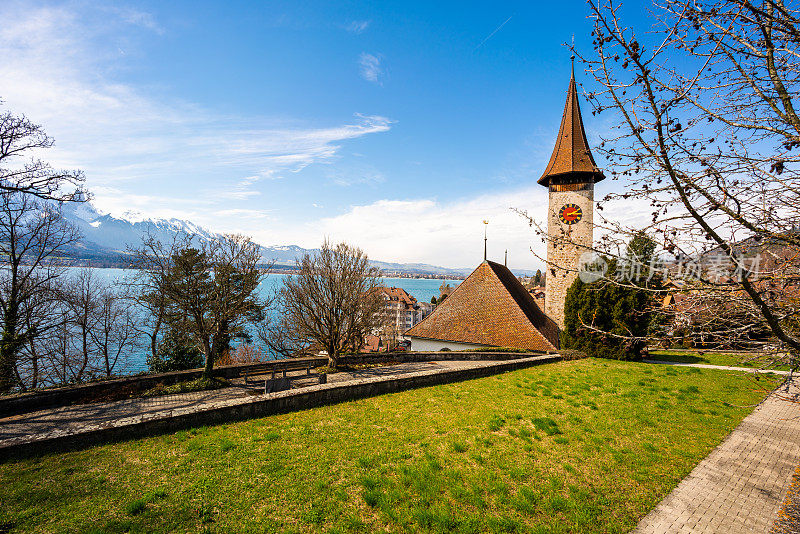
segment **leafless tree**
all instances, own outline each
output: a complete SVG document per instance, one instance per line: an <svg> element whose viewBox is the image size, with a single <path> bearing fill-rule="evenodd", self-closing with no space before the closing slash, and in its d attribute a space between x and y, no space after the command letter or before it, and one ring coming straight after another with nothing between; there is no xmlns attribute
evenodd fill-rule
<svg viewBox="0 0 800 534"><path fill-rule="evenodd" d="M57 205L36 199L30 195L11 192L0 192L0 254L4 260L0 273L0 312L2 316L3 333L0 342L0 393L6 393L18 384L15 370L21 349L41 332L51 327L53 323L48 315L49 303L58 296L57 282L65 271L60 260L70 245L79 239L78 233L62 216Z"/></svg>
<svg viewBox="0 0 800 534"><path fill-rule="evenodd" d="M379 325L384 302L377 291L379 272L377 268L370 266L366 254L361 250L343 243L333 245L326 241L317 254L305 254L297 263L298 275L285 278L284 284L278 295L278 305L280 312L285 318L283 325L290 339L301 340L308 345L314 344L324 349L328 355L330 368L335 369L341 354L360 348L365 335L375 330Z"/></svg>
<svg viewBox="0 0 800 534"><path fill-rule="evenodd" d="M593 26L593 55L573 50L594 80L586 94L595 114L611 115L613 127L597 148L607 161L606 172L621 183L621 193L609 194L598 205L599 253L620 257L621 245L642 229L658 241L661 267L667 278L680 280L659 290L657 303L671 297L684 303L659 307L674 319L690 315L699 331L721 343L763 342L765 330L778 344L777 354L786 355L796 369L800 340L797 324L800 311L800 166L800 118L796 111L800 77L800 11L797 3L772 0L719 0L701 3L694 0L661 0L652 6L654 28L640 29L626 25L623 8L615 0L588 0ZM601 211L609 205L649 206L650 224L633 228L614 221L615 214ZM698 305L710 313L698 313ZM724 301L726 306L707 306Z"/></svg>
<svg viewBox="0 0 800 534"><path fill-rule="evenodd" d="M35 158L33 153L52 147L54 143L53 139L47 136L41 126L33 123L23 116L17 116L8 111L0 113L0 191L5 192L25 193L42 199L62 201L78 201L85 200L85 194L78 190L84 180L83 172L79 171L54 169L47 163ZM64 191L64 187L70 187L71 192Z"/></svg>
<svg viewBox="0 0 800 534"><path fill-rule="evenodd" d="M139 301L158 314L158 327L151 336L151 345L155 346L159 328L165 324L170 328L183 330L192 337L205 357L204 377L211 377L215 359L230 347L231 337L239 333L246 323L259 321L263 305L256 291L267 271L259 267L261 261L260 248L248 238L240 235L226 235L216 240L198 240L189 236L168 247L152 239L146 241L136 253L137 263L148 266L139 285L144 290Z"/></svg>
<svg viewBox="0 0 800 534"><path fill-rule="evenodd" d="M168 310L167 309L169 303L166 293L162 290L167 281L172 264L172 258L181 250L191 247L191 236L187 234L178 234L168 243L163 243L151 235L144 235L140 247L128 246L128 252L132 259L131 265L135 272L134 276L125 282L127 297L140 312L141 319L136 324L139 335L147 338L149 349L153 358L157 357L159 341L162 337Z"/></svg>
<svg viewBox="0 0 800 534"><path fill-rule="evenodd" d="M66 286L64 304L67 310L68 331L73 342L71 350L65 354L65 361L69 361L69 371L71 380L78 382L94 376L99 355L96 347L92 341L92 335L98 325L100 315L99 311L103 289L95 278L91 269L83 268Z"/></svg>
<svg viewBox="0 0 800 534"><path fill-rule="evenodd" d="M25 329L36 334L29 337L18 355L15 367L15 376L18 388L23 391L40 387L59 384L58 380L53 380L54 374L50 368L50 362L54 360L49 353L50 339L59 328L63 304L62 300L63 294L59 283L54 283L51 290L40 292L33 297L34 302L25 307L26 312L24 317Z"/></svg>
<svg viewBox="0 0 800 534"><path fill-rule="evenodd" d="M99 354L105 376L109 377L119 370L120 363L124 367L132 350L138 346L138 332L136 315L126 305L120 294L108 287L103 287L99 296L99 301L96 307L96 316L95 327L90 332L91 339Z"/></svg>
<svg viewBox="0 0 800 534"><path fill-rule="evenodd" d="M268 312L265 315L264 319L256 324L255 332L257 337L270 353L285 358L290 358L302 356L304 352L308 349L310 345L309 341L305 338L297 336L295 330L291 328L287 317L274 308L268 308Z"/></svg>

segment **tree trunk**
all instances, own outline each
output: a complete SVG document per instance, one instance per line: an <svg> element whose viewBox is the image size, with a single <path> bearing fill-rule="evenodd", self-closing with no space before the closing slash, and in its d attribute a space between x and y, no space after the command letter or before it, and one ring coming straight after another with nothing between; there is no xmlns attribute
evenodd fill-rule
<svg viewBox="0 0 800 534"><path fill-rule="evenodd" d="M152 333L149 335L150 339L150 345L152 356L154 361L157 361L158 354L158 349L157 342L162 322L162 316L160 312L154 326Z"/></svg>
<svg viewBox="0 0 800 534"><path fill-rule="evenodd" d="M0 342L0 394L9 393L15 384L14 371L14 363L12 351L10 349L10 340L7 340L7 334L4 332L2 342Z"/></svg>
<svg viewBox="0 0 800 534"><path fill-rule="evenodd" d="M328 347L328 366L329 370L335 371L338 366L338 361L339 355L337 351L332 347Z"/></svg>
<svg viewBox="0 0 800 534"><path fill-rule="evenodd" d="M10 313L6 313L6 327L2 335L2 340L0 340L0 393L8 393L16 384L15 372L16 364L16 358L19 348L19 341L16 335L16 317Z"/></svg>
<svg viewBox="0 0 800 534"><path fill-rule="evenodd" d="M204 339L203 342L204 352L206 357L204 370L203 374L203 378L208 379L212 378L213 374L213 366L215 358L211 344L208 339Z"/></svg>
<svg viewBox="0 0 800 534"><path fill-rule="evenodd" d="M35 389L38 387L39 377L39 359L35 344L32 338L29 342L32 359L32 368L31 385L31 389Z"/></svg>

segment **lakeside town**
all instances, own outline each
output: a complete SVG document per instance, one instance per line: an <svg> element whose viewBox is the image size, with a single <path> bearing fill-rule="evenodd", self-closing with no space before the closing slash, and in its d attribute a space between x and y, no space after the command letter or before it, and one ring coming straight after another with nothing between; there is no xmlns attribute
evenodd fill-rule
<svg viewBox="0 0 800 534"><path fill-rule="evenodd" d="M726 0L625 4L610 0L551 5L413 5L297 3L75 3L48 0L0 4L0 318L0 532L467 532L800 533L800 397L800 121L795 100L800 88L800 2Z"/></svg>

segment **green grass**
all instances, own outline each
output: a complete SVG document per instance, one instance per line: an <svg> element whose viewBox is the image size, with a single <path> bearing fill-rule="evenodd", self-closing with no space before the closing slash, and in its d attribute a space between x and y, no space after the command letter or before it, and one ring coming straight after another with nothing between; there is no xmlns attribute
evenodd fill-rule
<svg viewBox="0 0 800 534"><path fill-rule="evenodd" d="M788 370L788 366L781 364L772 364L752 353L722 352L713 352L690 350L658 350L654 351L650 351L649 359L686 363L695 363L711 365L756 368L764 366L769 369L780 370Z"/></svg>
<svg viewBox="0 0 800 534"><path fill-rule="evenodd" d="M22 532L421 532L627 532L656 504L752 410L751 406L765 395L749 377L736 373L587 359L540 366L493 377L399 393L239 423L199 428L160 436L0 464L0 523Z"/></svg>

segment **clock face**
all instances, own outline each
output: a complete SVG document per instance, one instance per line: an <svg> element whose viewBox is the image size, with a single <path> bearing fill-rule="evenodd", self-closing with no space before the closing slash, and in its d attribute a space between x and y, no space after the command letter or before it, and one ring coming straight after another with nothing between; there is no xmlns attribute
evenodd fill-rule
<svg viewBox="0 0 800 534"><path fill-rule="evenodd" d="M563 224L572 225L578 223L582 217L582 211L580 207L575 204L569 203L562 206L558 213L559 219Z"/></svg>

